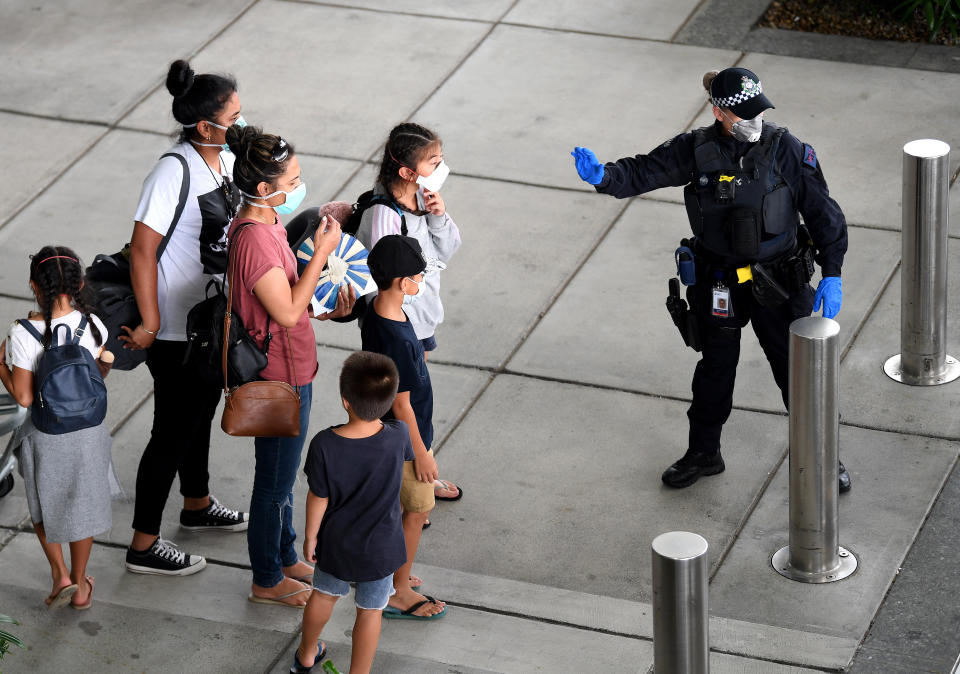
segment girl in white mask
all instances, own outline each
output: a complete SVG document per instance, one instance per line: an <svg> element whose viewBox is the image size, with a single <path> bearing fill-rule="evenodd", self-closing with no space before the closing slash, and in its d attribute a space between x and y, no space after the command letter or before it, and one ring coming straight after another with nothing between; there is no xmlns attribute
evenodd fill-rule
<svg viewBox="0 0 960 674"><path fill-rule="evenodd" d="M439 192L449 171L443 160L442 142L435 132L413 123L402 123L391 129L386 145L373 192L391 197L393 204L375 204L364 212L356 237L370 250L384 235L401 234L415 238L420 244L428 265L418 292L404 305L404 309L427 355L438 346L434 332L445 316L440 296L440 281L445 265L462 244L459 229L450 216ZM436 484L435 495L438 500L458 500L463 493L455 484L439 479Z"/></svg>

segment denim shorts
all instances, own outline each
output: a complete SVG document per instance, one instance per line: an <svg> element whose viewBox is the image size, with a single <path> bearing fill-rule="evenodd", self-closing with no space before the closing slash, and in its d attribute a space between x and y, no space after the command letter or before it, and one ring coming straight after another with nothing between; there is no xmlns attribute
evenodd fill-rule
<svg viewBox="0 0 960 674"><path fill-rule="evenodd" d="M389 598L395 593L393 582L393 574L377 580L356 582L355 604L358 608L370 610L382 610L387 606ZM314 589L325 594L338 597L346 596L350 591L350 583L342 580L315 567L312 583Z"/></svg>
<svg viewBox="0 0 960 674"><path fill-rule="evenodd" d="M437 341L434 334L430 336L420 340L422 344L425 351L434 351L437 347Z"/></svg>

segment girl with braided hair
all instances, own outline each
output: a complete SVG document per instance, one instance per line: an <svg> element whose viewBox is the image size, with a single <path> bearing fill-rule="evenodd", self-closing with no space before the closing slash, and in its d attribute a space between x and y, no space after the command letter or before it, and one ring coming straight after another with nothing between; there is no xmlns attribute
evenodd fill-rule
<svg viewBox="0 0 960 674"><path fill-rule="evenodd" d="M357 239L370 250L384 236L398 234L416 238L428 263L417 295L405 296L403 309L418 339L423 343L425 360L437 346L435 331L445 316L440 296L440 273L461 244L460 231L447 211L439 191L449 171L443 160L442 141L436 133L418 124L406 122L392 128L386 143L378 175L373 192L391 197L392 204L377 203L364 211L357 233ZM404 505L404 531L410 548L415 551L420 529L430 525L428 515L434 500L457 501L464 493L456 483L439 478L438 466L422 440L432 434L409 425L412 444L420 457L414 464L418 482L433 482L434 493L431 501ZM422 603L425 596L413 591L411 586L420 586L420 578L406 576L413 558L412 553L407 564L398 571L395 580L396 594L390 599L391 607L403 609ZM425 618L442 610L439 604L423 605L413 617ZM389 610L383 615L392 616Z"/></svg>
<svg viewBox="0 0 960 674"><path fill-rule="evenodd" d="M36 429L28 416L19 431L20 444L16 452L20 474L23 478L31 520L51 570L52 589L45 601L48 607L55 608L68 604L79 610L90 608L94 579L85 573L95 535L105 532L112 527L110 500L121 493L111 459L111 437L105 424L61 434L49 434ZM0 348L0 381L21 406L30 407L34 397L34 375L45 348L51 344L53 329L65 324L74 335L85 318L87 326L78 343L94 355L99 365L107 330L101 320L93 314L83 295L83 267L73 250L60 246L45 246L31 258L29 284L40 309L26 317L34 329L42 334L42 344L23 326L15 321ZM60 543L69 543L71 561L68 569Z"/></svg>

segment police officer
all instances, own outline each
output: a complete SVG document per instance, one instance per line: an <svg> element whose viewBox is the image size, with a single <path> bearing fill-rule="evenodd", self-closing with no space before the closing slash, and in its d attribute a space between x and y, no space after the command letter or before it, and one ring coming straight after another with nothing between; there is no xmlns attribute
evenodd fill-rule
<svg viewBox="0 0 960 674"><path fill-rule="evenodd" d="M661 479L669 486L683 489L705 476L721 473L725 468L720 451L720 432L730 413L740 346L740 331L750 321L787 406L789 323L822 307L824 317L833 318L840 310L842 300L841 267L847 247L846 221L838 204L831 198L815 151L783 128L762 119L764 111L774 107L764 93L759 77L745 68L732 68L707 73L702 80L715 118L713 125L678 135L648 153L602 165L590 149L578 147L572 152L579 176L599 191L622 199L668 186L685 186L684 199L694 238L688 242L694 258L696 282L686 289L697 335L684 335L703 350L693 376L687 453L664 472ZM824 276L815 293L808 283L816 260ZM842 463L839 467L839 490L850 490L850 477Z"/></svg>

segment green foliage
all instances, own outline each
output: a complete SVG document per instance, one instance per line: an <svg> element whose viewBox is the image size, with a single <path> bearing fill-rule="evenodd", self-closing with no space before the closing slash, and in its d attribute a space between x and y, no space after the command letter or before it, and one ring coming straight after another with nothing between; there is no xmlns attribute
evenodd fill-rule
<svg viewBox="0 0 960 674"><path fill-rule="evenodd" d="M4 630L0 629L0 658L1 660L10 649L10 644L13 644L23 648L25 647L22 641L14 635L9 633ZM18 621L6 615L0 614L0 623L6 623L18 625Z"/></svg>
<svg viewBox="0 0 960 674"><path fill-rule="evenodd" d="M958 30L960 26L960 0L904 0L897 5L895 9L901 12L901 21L906 22L918 16L922 16L930 32L928 40L933 41L941 31L949 34L955 44L957 42Z"/></svg>

